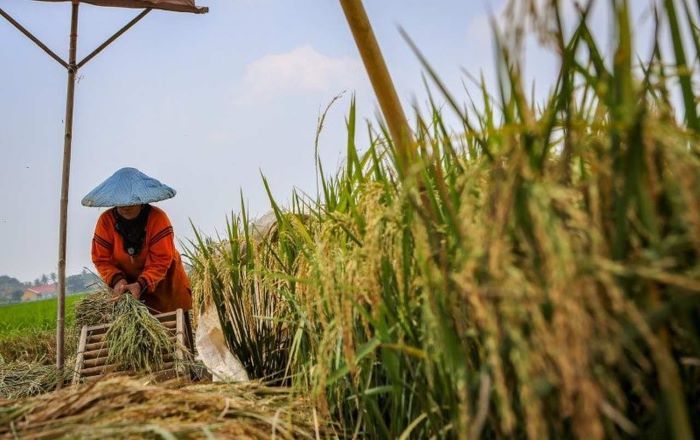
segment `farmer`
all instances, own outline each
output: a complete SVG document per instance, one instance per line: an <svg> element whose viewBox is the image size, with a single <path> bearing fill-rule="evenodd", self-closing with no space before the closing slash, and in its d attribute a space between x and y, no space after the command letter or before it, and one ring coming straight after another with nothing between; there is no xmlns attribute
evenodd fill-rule
<svg viewBox="0 0 700 440"><path fill-rule="evenodd" d="M92 260L105 283L112 288L116 297L128 292L146 304L153 313L171 312L181 308L188 311L192 305L190 285L179 254L175 247L173 229L165 212L149 203L164 200L175 196L175 190L133 168L122 168L88 194L82 201L83 206L98 207L113 207L99 216L92 243Z"/></svg>

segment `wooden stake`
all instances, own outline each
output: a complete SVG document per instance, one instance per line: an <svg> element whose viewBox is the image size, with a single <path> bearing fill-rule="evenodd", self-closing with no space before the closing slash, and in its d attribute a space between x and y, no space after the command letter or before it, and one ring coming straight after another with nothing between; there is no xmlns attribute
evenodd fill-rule
<svg viewBox="0 0 700 440"><path fill-rule="evenodd" d="M63 160L60 206L59 245L58 266L58 286L57 329L56 337L57 353L56 366L61 377L63 376L64 360L65 295L67 226L67 217L70 171L74 101L75 79L77 70L76 61L79 0L72 0L72 9L69 54L69 62L65 119L64 151ZM63 386L60 380L58 387Z"/></svg>
<svg viewBox="0 0 700 440"><path fill-rule="evenodd" d="M366 13L361 0L340 0L340 2L362 59L389 130L399 154L399 171L405 173L415 154L415 144L405 115L386 64Z"/></svg>

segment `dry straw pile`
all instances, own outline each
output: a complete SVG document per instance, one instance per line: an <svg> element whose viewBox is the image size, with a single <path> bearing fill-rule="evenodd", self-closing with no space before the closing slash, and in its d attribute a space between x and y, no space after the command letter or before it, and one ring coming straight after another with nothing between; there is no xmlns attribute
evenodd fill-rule
<svg viewBox="0 0 700 440"><path fill-rule="evenodd" d="M75 323L78 331L84 326L91 326L105 324L111 322L114 311L114 301L111 301L113 293L107 286L103 286L97 292L91 293L85 296L75 304Z"/></svg>
<svg viewBox="0 0 700 440"><path fill-rule="evenodd" d="M7 399L9 400L33 396L45 393L54 389L59 382L59 375L54 365L45 363L40 360L30 361L14 361L6 362L0 357L0 399ZM68 380L72 375L72 371L68 370L64 372L63 379Z"/></svg>
<svg viewBox="0 0 700 440"><path fill-rule="evenodd" d="M158 438L162 439L213 438L283 439L302 438L314 439L326 434L328 427L320 424L308 400L294 395L288 389L268 387L256 382L237 384L184 385L177 382L159 385L146 384L137 380L116 377L76 389L71 388L31 399L0 403L0 437L13 436L25 439L52 438L100 439L105 438Z"/></svg>

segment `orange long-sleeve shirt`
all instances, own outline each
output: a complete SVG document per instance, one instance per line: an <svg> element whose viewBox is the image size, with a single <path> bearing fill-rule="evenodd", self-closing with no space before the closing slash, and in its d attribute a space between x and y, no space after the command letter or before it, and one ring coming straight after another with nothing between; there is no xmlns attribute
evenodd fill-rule
<svg viewBox="0 0 700 440"><path fill-rule="evenodd" d="M139 255L131 256L124 250L123 239L116 229L116 208L110 209L102 214L97 223L92 243L92 259L102 279L111 287L123 277L128 283L139 282L146 287L140 297L153 312L162 313L174 311L179 308L187 310L192 308L190 284L179 254L174 244L174 235L172 226L165 212L152 205L146 224L146 237Z"/></svg>

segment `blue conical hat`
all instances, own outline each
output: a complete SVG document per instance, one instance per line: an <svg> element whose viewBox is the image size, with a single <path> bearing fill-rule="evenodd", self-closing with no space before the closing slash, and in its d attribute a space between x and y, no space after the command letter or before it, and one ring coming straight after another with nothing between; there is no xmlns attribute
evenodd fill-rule
<svg viewBox="0 0 700 440"><path fill-rule="evenodd" d="M109 207L138 205L160 201L174 197L176 193L175 190L148 176L134 168L122 168L86 195L82 200L82 205L90 207Z"/></svg>

